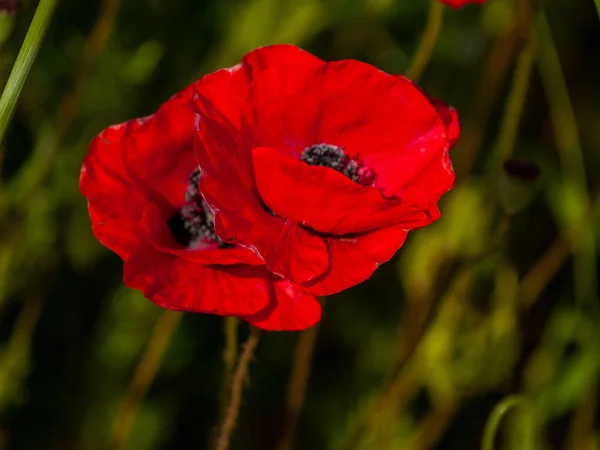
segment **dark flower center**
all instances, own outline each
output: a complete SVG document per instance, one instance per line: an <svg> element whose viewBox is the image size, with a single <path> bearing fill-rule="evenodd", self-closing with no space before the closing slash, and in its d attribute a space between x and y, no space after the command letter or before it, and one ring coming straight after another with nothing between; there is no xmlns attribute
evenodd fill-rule
<svg viewBox="0 0 600 450"><path fill-rule="evenodd" d="M188 184L186 189L184 202L180 210L171 216L168 221L169 228L174 239L178 244L191 249L195 249L205 246L210 246L216 244L220 248L228 246L219 239L215 232L214 222L212 214L206 203L199 192L198 186L200 179L200 172L197 167L190 175L188 179Z"/></svg>
<svg viewBox="0 0 600 450"><path fill-rule="evenodd" d="M343 147L323 143L313 145L304 149L300 157L300 160L312 166L321 166L331 168L346 176L356 183L367 185L371 184L375 177L373 172L364 166L363 162L351 158L344 152Z"/></svg>

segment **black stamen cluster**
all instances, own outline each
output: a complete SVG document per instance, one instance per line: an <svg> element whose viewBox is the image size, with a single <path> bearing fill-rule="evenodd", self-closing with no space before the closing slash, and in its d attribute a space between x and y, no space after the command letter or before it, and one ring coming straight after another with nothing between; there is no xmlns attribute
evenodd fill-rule
<svg viewBox="0 0 600 450"><path fill-rule="evenodd" d="M219 248L224 246L223 242L219 239L215 232L213 217L211 212L199 191L198 186L200 179L200 173L199 169L195 169L189 176L188 183L185 193L185 201L180 210L169 219L168 223L172 236L179 244L189 248L195 248L198 244L219 242Z"/></svg>
<svg viewBox="0 0 600 450"><path fill-rule="evenodd" d="M359 182L359 164L343 152L343 147L321 143L305 148L300 156L300 160L312 166L322 166L331 168L343 174L355 182Z"/></svg>

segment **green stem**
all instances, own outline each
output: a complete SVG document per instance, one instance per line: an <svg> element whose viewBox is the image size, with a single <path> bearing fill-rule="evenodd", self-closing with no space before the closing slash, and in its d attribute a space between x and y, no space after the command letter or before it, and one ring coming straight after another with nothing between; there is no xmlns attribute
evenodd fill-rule
<svg viewBox="0 0 600 450"><path fill-rule="evenodd" d="M127 447L128 440L141 404L157 374L171 339L182 317L182 313L166 309L157 320L149 340L136 369L128 389L116 414L108 448L112 450L121 450Z"/></svg>
<svg viewBox="0 0 600 450"><path fill-rule="evenodd" d="M512 409L518 406L524 406L527 404L527 400L521 395L512 395L501 401L494 409L485 425L482 443L482 450L494 450L495 437L503 418Z"/></svg>
<svg viewBox="0 0 600 450"><path fill-rule="evenodd" d="M238 326L239 320L235 317L226 317L224 320L225 346L224 355L223 355L226 374L228 377L232 375L236 363L238 350Z"/></svg>
<svg viewBox="0 0 600 450"><path fill-rule="evenodd" d="M9 123L15 110L18 98L28 75L49 25L58 0L40 0L32 21L9 77L4 90L0 99L0 144L3 140Z"/></svg>
<svg viewBox="0 0 600 450"><path fill-rule="evenodd" d="M282 435L276 448L279 450L293 450L294 446L294 441L302 408L304 401L311 371L312 361L317 339L318 330L318 326L316 325L299 333L295 352L287 394L285 412Z"/></svg>
<svg viewBox="0 0 600 450"><path fill-rule="evenodd" d="M219 401L219 421L221 421L225 415L226 409L229 402L229 389L231 378L233 374L238 356L238 331L239 319L232 316L224 317L224 330L225 344L223 352L223 374L221 391Z"/></svg>
<svg viewBox="0 0 600 450"><path fill-rule="evenodd" d="M548 102L562 168L564 173L565 181L575 188L576 192L588 207L590 202L587 192L587 179L583 154L577 125L577 121L562 68L557 48L544 12L540 10L536 22L536 35L538 46L537 59ZM597 270L594 234L590 232L582 239L583 243L575 251L574 260L575 296L580 304L587 303L596 309L596 299L598 295ZM573 240L574 230L570 229L567 234Z"/></svg>
<svg viewBox="0 0 600 450"><path fill-rule="evenodd" d="M414 81L418 81L428 64L439 35L442 26L443 16L445 6L442 2L435 0L431 0L426 26L419 45L412 62L407 72L407 77Z"/></svg>
<svg viewBox="0 0 600 450"><path fill-rule="evenodd" d="M600 18L600 0L594 0L595 5L599 16Z"/></svg>
<svg viewBox="0 0 600 450"><path fill-rule="evenodd" d="M537 54L537 59L548 102L559 154L566 176L576 183L584 190L586 185L586 175L575 114L555 43L545 15L542 10L537 16L535 33L538 45Z"/></svg>
<svg viewBox="0 0 600 450"><path fill-rule="evenodd" d="M498 171L501 165L505 160L509 159L514 150L516 139L528 89L530 82L533 63L535 53L534 40L530 37L528 44L522 50L514 73L512 85L506 104L500 132L495 151L493 170Z"/></svg>
<svg viewBox="0 0 600 450"><path fill-rule="evenodd" d="M230 383L230 389L229 402L227 407L225 416L220 427L218 436L216 440L215 450L228 450L230 443L232 433L240 410L243 387L247 377L249 366L259 341L260 333L259 329L251 326L249 336L240 355L238 364L235 370Z"/></svg>

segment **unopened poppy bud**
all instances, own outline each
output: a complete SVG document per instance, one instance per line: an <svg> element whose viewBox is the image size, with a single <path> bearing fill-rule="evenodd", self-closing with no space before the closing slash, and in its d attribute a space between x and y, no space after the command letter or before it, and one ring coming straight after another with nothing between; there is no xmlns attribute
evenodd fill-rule
<svg viewBox="0 0 600 450"><path fill-rule="evenodd" d="M532 201L536 194L538 186L538 181L540 173L540 168L535 163L516 159L510 159L504 163L502 176L499 182L499 195L501 203L507 214L512 215L521 211Z"/></svg>

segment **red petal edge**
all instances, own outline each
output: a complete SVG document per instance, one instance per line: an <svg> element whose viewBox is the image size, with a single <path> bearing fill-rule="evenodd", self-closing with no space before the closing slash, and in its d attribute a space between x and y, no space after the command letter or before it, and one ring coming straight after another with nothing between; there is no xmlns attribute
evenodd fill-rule
<svg viewBox="0 0 600 450"><path fill-rule="evenodd" d="M214 266L199 264L168 254L146 248L133 255L124 265L123 279L126 285L142 291L146 297L158 305L168 309L224 315L254 314L267 306L271 296L271 281L268 272L262 267L242 265L226 266Z"/></svg>
<svg viewBox="0 0 600 450"><path fill-rule="evenodd" d="M400 226L383 228L360 236L343 238L330 238L326 240L330 254L331 265L329 270L320 277L299 287L309 294L320 296L332 295L359 284L368 279L381 264L390 260L395 253L403 244L409 232Z"/></svg>
<svg viewBox="0 0 600 450"><path fill-rule="evenodd" d="M240 318L247 321L258 328L271 331L298 331L311 327L320 321L321 315L321 305L315 298L302 292L288 281L273 277L273 294L269 303L263 310L253 315L240 316Z"/></svg>

